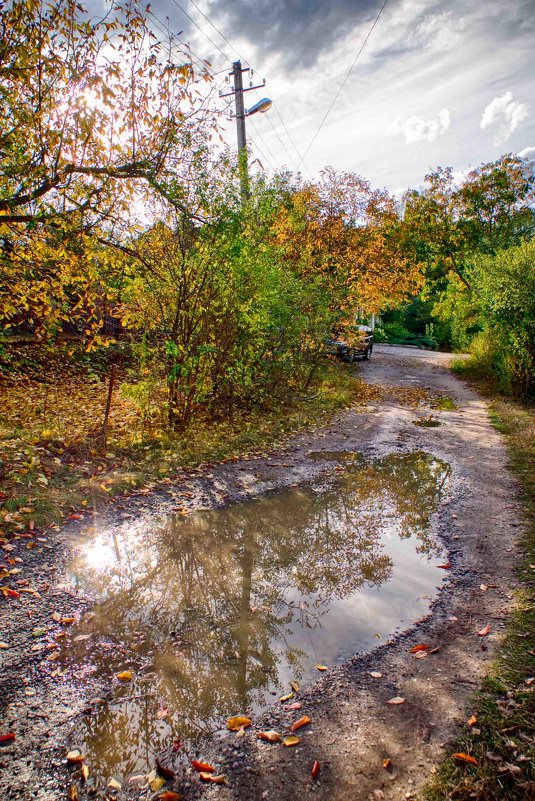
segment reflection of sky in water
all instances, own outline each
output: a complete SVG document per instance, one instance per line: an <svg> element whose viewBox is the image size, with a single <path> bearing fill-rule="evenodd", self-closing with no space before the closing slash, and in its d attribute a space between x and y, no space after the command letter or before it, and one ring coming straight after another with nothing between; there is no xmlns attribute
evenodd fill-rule
<svg viewBox="0 0 535 801"><path fill-rule="evenodd" d="M72 568L74 584L100 598L93 620L82 627L92 638L82 644L71 642L63 657L76 668L88 663L100 674L110 675L130 665L136 668L136 681L119 689L117 695L142 697L106 707L86 721L83 749L99 765L104 779L147 770L152 756L178 737L194 744L199 735L217 731L228 714L259 711L287 690L290 679L306 682L318 677L314 663L332 665L382 642L398 629L425 615L443 577L436 568L441 553L431 535L431 521L447 482L448 466L424 454L417 453L367 462L358 457L333 480L278 493L226 509L199 512L186 518L130 524L99 534L81 547ZM170 708L169 720L158 721L155 716L162 705Z"/></svg>

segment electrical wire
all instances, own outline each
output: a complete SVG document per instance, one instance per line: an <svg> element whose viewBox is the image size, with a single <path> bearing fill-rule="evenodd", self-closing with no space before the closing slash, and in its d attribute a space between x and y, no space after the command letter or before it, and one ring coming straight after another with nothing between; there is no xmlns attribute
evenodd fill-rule
<svg viewBox="0 0 535 801"><path fill-rule="evenodd" d="M223 56L226 60L230 62L232 61L228 56L211 38L197 23L180 4L177 0L173 0L174 3L182 12L208 40Z"/></svg>
<svg viewBox="0 0 535 801"><path fill-rule="evenodd" d="M287 128L275 102L273 102L275 110L280 120L284 130L294 149L299 160L296 162L293 156L288 150L275 128L271 119L268 117L269 122L276 136L290 159L298 170L302 161L305 168L310 173L306 165ZM194 0L190 0L191 3L213 29L227 44L237 55L242 62L250 66L250 62L242 55L222 31L215 25L207 14L206 15Z"/></svg>
<svg viewBox="0 0 535 801"><path fill-rule="evenodd" d="M354 60L344 78L338 90L324 116L319 126L308 145L301 160L304 161L323 126L339 97L356 64L381 16L387 4L388 0L384 0L382 5L372 25L360 47Z"/></svg>

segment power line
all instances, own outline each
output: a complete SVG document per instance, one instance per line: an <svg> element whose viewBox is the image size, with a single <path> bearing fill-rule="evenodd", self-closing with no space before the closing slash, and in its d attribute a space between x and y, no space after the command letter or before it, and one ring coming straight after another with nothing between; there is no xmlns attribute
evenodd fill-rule
<svg viewBox="0 0 535 801"><path fill-rule="evenodd" d="M241 61L249 65L250 67L250 62L242 56L240 54L232 43L228 39L224 34L211 20L202 10L197 4L194 0L189 0L192 4L202 16L228 45L237 54Z"/></svg>
<svg viewBox="0 0 535 801"><path fill-rule="evenodd" d="M171 49L182 58L194 56L197 61L205 70L211 74L207 64L203 58L193 51L191 47L178 40L176 41L185 48L185 52L179 51L177 44L170 42ZM172 32L169 29L165 30L165 23L150 10L149 9L148 15L155 27L162 33L167 36L173 36Z"/></svg>
<svg viewBox="0 0 535 801"><path fill-rule="evenodd" d="M367 43L387 4L388 0L384 0L382 5L356 56L353 62L343 80L337 92L325 114L319 126L306 149L301 161L306 157L338 99L348 79Z"/></svg>
<svg viewBox="0 0 535 801"><path fill-rule="evenodd" d="M288 156L299 170L300 162L304 161L291 136L277 107L274 104L275 110L290 141L298 157L299 161L297 162L288 150L285 144L280 137L273 124L272 120L268 117L271 126L274 132ZM208 15L204 13L194 0L189 0L192 4L213 29L228 45L235 52L242 62L250 66L250 62L240 54L238 50L220 29L212 21ZM304 163L305 168L308 169Z"/></svg>
<svg viewBox="0 0 535 801"><path fill-rule="evenodd" d="M231 62L231 60L228 56L208 35L195 21L188 13L180 4L177 0L173 0L174 3L183 13L208 40L223 56L227 61Z"/></svg>

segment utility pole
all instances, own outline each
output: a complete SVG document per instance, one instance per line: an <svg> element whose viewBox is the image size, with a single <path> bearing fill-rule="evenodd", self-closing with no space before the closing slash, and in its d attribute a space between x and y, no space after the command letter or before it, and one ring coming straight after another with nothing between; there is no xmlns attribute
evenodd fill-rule
<svg viewBox="0 0 535 801"><path fill-rule="evenodd" d="M237 139L240 181L242 203L248 199L249 195L247 154L246 140L245 111L243 93L243 72L240 60L233 63L233 69L235 108L235 114L237 130Z"/></svg>
<svg viewBox="0 0 535 801"><path fill-rule="evenodd" d="M263 98L246 112L244 104L244 92L263 87L266 83L265 78L262 84L254 86L250 80L248 87L244 88L243 83L243 73L249 71L252 78L253 72L252 68L242 68L241 60L232 63L232 72L228 74L233 77L233 90L227 93L220 93L220 97L235 96L235 115L237 130L237 138L241 196L243 205L249 196L249 189L246 134L245 118L257 112L266 112L272 104L268 98Z"/></svg>

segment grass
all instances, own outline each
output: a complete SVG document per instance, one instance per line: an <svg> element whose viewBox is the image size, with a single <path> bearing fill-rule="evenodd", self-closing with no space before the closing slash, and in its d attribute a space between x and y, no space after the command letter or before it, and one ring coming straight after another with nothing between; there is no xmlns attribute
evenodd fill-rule
<svg viewBox="0 0 535 801"><path fill-rule="evenodd" d="M516 595L516 608L497 657L481 688L473 699L473 709L478 721L474 726L466 725L462 733L450 748L450 754L424 792L426 801L526 801L535 798L535 628L535 414L534 408L509 399L491 396L491 418L494 425L504 436L508 447L512 468L519 482L519 493L527 530L522 538L523 558L518 570L520 588ZM477 766L462 763L450 756L458 752L469 754L477 760Z"/></svg>
<svg viewBox="0 0 535 801"><path fill-rule="evenodd" d="M375 397L377 391L364 383L344 364L325 361L318 372L317 378L306 397L289 397L288 402L263 411L243 412L223 421L199 419L182 435L173 435L156 416L150 415L136 403L131 391L122 393L121 384L135 387L135 377L120 369L112 404L107 444L104 450L98 438L107 398L106 364L98 371L79 360L56 358L50 353L30 364L27 357L12 360L0 390L0 538L39 530L82 512L85 507L102 506L115 495L170 482L181 467L222 461L259 454L281 443L292 433L321 423L342 407L363 403Z"/></svg>

